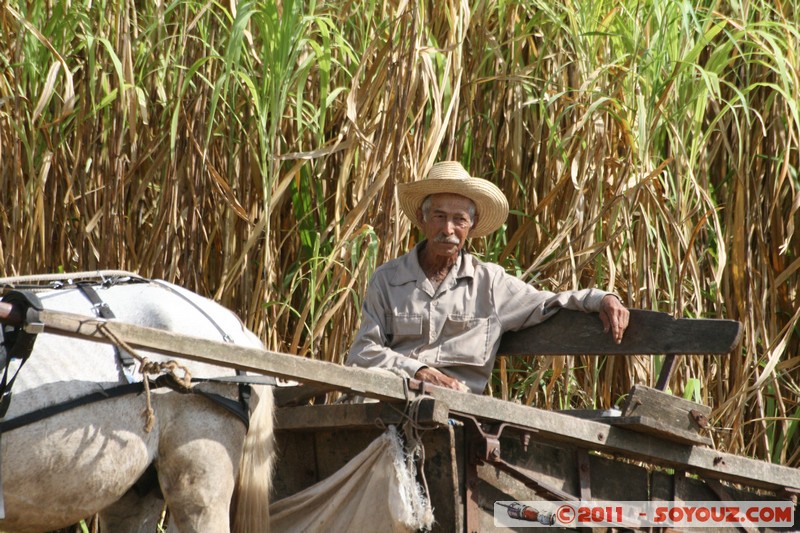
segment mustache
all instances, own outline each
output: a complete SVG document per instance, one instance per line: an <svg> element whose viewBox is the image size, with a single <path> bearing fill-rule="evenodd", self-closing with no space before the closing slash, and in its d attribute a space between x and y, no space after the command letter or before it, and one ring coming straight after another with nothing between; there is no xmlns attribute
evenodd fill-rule
<svg viewBox="0 0 800 533"><path fill-rule="evenodd" d="M433 240L438 243L444 243L456 245L460 244L459 239L453 235L449 236L444 234L438 234Z"/></svg>

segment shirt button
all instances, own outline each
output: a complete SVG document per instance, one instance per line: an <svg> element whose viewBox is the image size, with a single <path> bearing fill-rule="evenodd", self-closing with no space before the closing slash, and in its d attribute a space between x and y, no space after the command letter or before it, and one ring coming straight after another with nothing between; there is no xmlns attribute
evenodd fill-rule
<svg viewBox="0 0 800 533"><path fill-rule="evenodd" d="M435 300L433 301L432 301L431 305L434 307L436 307L438 303L439 302Z"/></svg>

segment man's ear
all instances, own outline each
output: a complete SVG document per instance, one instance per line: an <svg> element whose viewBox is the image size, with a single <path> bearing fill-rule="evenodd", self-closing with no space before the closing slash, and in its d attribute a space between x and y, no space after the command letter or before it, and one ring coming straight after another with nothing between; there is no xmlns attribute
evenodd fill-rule
<svg viewBox="0 0 800 533"><path fill-rule="evenodd" d="M473 217L472 224L468 233L468 237L470 235L476 227L478 223L479 219L479 215L476 213Z"/></svg>
<svg viewBox="0 0 800 533"><path fill-rule="evenodd" d="M419 207L416 211L416 214L418 222L420 223L424 222L423 210L420 208Z"/></svg>

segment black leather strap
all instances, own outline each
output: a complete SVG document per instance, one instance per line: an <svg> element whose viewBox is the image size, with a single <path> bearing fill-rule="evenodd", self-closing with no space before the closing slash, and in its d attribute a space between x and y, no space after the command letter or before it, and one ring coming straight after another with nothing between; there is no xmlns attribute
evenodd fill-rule
<svg viewBox="0 0 800 533"><path fill-rule="evenodd" d="M85 405L108 399L115 398L129 394L140 394L145 390L142 382L119 385L54 405L50 406L6 420L0 421L0 435L5 433ZM196 393L208 399L236 416L249 428L249 411L238 401L213 393L196 388L187 389L178 385L169 375L163 375L150 382L150 388L154 389L167 386L181 393ZM197 379L193 381L205 381Z"/></svg>
<svg viewBox="0 0 800 533"><path fill-rule="evenodd" d="M2 328L2 346L0 346L0 371L3 375L0 379L0 418L4 417L10 405L12 386L22 367L32 352L37 335L27 331L22 327L7 326ZM22 309L23 314L27 314L28 309L42 310L43 306L37 296L30 292L24 291L11 291L3 297L2 301L18 306ZM9 378L9 369L12 359L17 359L21 361L14 375Z"/></svg>
<svg viewBox="0 0 800 533"><path fill-rule="evenodd" d="M90 283L84 282L80 282L76 286L92 304L94 310L99 317L106 319L112 319L116 318L108 304L102 300ZM116 355L124 369L128 370L127 375L132 377L135 360L129 352L120 346L115 346L115 351Z"/></svg>
<svg viewBox="0 0 800 533"><path fill-rule="evenodd" d="M237 370L238 376L231 376L215 379L203 379L193 378L193 382L205 382L235 383L239 385L239 401L198 389L187 389L180 387L169 375L164 375L151 382L151 387L169 386L179 392L200 394L238 417L249 428L249 416L250 384L276 385L273 377L241 375ZM0 421L0 434L7 432L87 404L132 393L141 393L144 389L142 382L134 382L116 386L56 405L48 407L7 420ZM5 328L3 332L3 341L0 347L0 370L3 374L0 380L0 419L4 416L10 402L11 388L22 364L20 364L16 374L8 380L8 363L11 358L20 358L24 362L31 353L36 336L27 332L22 328ZM80 282L75 285L91 303L97 315L105 319L112 319L116 318L112 310L101 298L89 282ZM25 291L10 291L3 299L27 308L43 309L41 302L33 293ZM126 377L131 376L136 361L124 348L115 347L117 356L126 371ZM225 341L232 342L229 336L201 309L215 327L219 330Z"/></svg>
<svg viewBox="0 0 800 533"><path fill-rule="evenodd" d="M47 407L6 420L0 421L0 434L31 424L84 405L107 399L114 398L128 394L135 393L139 393L144 390L143 383L132 383L121 385L100 391L55 405Z"/></svg>

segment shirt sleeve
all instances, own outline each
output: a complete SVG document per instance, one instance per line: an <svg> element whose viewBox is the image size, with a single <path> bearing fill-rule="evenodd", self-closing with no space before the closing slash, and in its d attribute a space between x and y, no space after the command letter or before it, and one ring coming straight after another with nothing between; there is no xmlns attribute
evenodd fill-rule
<svg viewBox="0 0 800 533"><path fill-rule="evenodd" d="M561 308L586 312L599 312L603 298L610 293L597 289L585 289L555 293L548 291L541 291L511 275L499 270L494 280L494 302L497 315L503 331L518 330L538 324L553 316Z"/></svg>
<svg viewBox="0 0 800 533"><path fill-rule="evenodd" d="M377 282L373 278L368 287L366 297L362 307L361 326L349 351L345 364L354 366L380 368L399 371L413 378L418 370L427 366L415 359L406 356L388 347L385 305Z"/></svg>

